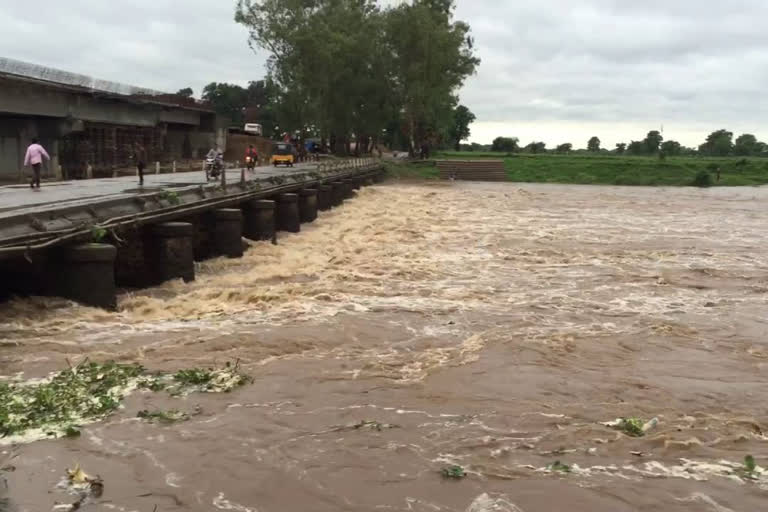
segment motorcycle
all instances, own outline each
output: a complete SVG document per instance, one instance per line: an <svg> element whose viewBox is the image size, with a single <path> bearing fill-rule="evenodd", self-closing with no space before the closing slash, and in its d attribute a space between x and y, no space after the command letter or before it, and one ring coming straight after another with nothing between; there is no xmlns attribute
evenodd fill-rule
<svg viewBox="0 0 768 512"><path fill-rule="evenodd" d="M223 171L223 164L220 159L207 157L205 161L205 167L206 181L210 181L212 179L218 179Z"/></svg>
<svg viewBox="0 0 768 512"><path fill-rule="evenodd" d="M245 159L246 167L249 172L254 172L256 163L256 159L250 156L246 156Z"/></svg>

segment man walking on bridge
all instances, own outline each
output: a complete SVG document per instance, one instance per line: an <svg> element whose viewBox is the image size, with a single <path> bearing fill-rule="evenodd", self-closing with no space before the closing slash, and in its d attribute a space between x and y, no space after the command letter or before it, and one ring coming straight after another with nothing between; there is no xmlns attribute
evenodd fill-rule
<svg viewBox="0 0 768 512"><path fill-rule="evenodd" d="M30 188L34 189L35 187L40 188L41 169L43 160L50 161L50 156L40 144L37 138L33 138L31 143L26 152L24 166L31 166L33 170L33 176L30 184Z"/></svg>

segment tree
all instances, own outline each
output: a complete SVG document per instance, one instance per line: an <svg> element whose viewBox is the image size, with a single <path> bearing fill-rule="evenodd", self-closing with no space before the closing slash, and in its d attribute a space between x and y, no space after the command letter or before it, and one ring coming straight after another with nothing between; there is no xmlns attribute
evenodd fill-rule
<svg viewBox="0 0 768 512"><path fill-rule="evenodd" d="M233 84L212 82L204 87L202 95L203 100L210 103L214 110L220 115L228 117L233 123L240 124L244 123L244 112L247 102L247 91L243 87Z"/></svg>
<svg viewBox="0 0 768 512"><path fill-rule="evenodd" d="M669 140L662 143L660 147L661 152L666 156L676 156L680 155L682 148L681 144L678 142L673 140Z"/></svg>
<svg viewBox="0 0 768 512"><path fill-rule="evenodd" d="M540 142L534 141L527 145L524 149L524 151L534 154L544 153L546 150L546 145L544 142Z"/></svg>
<svg viewBox="0 0 768 512"><path fill-rule="evenodd" d="M635 156L644 154L646 149L646 144L642 141L631 141L627 147L627 153Z"/></svg>
<svg viewBox="0 0 768 512"><path fill-rule="evenodd" d="M645 145L645 152L648 154L654 154L658 153L661 144L663 140L663 137L658 130L649 131L646 137L643 141Z"/></svg>
<svg viewBox="0 0 768 512"><path fill-rule="evenodd" d="M192 98L194 95L193 89L188 87L186 88L180 89L175 95L180 96L186 98Z"/></svg>
<svg viewBox="0 0 768 512"><path fill-rule="evenodd" d="M588 151L596 153L600 151L600 146L601 142L599 138L595 136L594 136L589 139L587 146Z"/></svg>
<svg viewBox="0 0 768 512"><path fill-rule="evenodd" d="M519 150L519 139L516 137L498 137L492 141L491 151L496 152L506 152L511 153L515 152Z"/></svg>
<svg viewBox="0 0 768 512"><path fill-rule="evenodd" d="M449 130L449 136L454 145L456 151L460 151L461 147L461 141L468 139L471 133L469 126L476 118L474 114L464 105L458 105L454 111L453 116L453 122Z"/></svg>
<svg viewBox="0 0 768 512"><path fill-rule="evenodd" d="M558 153L562 154L566 154L571 152L572 150L572 144L570 143L564 143L557 146L555 151Z"/></svg>
<svg viewBox="0 0 768 512"><path fill-rule="evenodd" d="M699 153L710 156L726 156L732 153L733 147L733 133L721 128L707 136L705 143L699 146Z"/></svg>
<svg viewBox="0 0 768 512"><path fill-rule="evenodd" d="M627 144L625 143L617 143L616 146L615 152L619 155L623 155L625 152L627 148Z"/></svg>
<svg viewBox="0 0 768 512"><path fill-rule="evenodd" d="M752 156L761 154L763 149L760 143L753 134L743 134L736 138L733 150L733 154L740 156Z"/></svg>

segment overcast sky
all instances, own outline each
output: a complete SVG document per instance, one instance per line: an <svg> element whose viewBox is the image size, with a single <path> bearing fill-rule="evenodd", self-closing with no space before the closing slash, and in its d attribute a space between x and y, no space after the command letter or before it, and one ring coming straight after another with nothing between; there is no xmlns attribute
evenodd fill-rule
<svg viewBox="0 0 768 512"><path fill-rule="evenodd" d="M641 139L648 130L664 127L664 136L697 146L709 132L722 127L738 133L748 131L768 141L768 102L763 99L768 83L768 2L764 0L729 0L721 3L702 0L646 0L640 3L621 0L458 0L457 17L470 22L482 62L477 75L469 79L461 94L462 101L478 116L470 140L486 144L499 135L519 137L524 144L536 139L552 145L566 141L583 148L589 136L598 135L606 147L632 139ZM0 0L0 55L97 77L171 92L190 85L198 95L203 85L214 80L245 84L264 75L265 55L252 53L247 44L247 31L233 21L235 0L139 0L110 2L102 0L38 0L34 2Z"/></svg>

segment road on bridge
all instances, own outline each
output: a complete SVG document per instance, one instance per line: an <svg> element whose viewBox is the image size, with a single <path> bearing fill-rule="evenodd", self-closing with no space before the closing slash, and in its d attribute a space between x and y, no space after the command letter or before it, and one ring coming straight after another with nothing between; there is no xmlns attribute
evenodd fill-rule
<svg viewBox="0 0 768 512"><path fill-rule="evenodd" d="M206 181L204 171L196 171L165 174L145 174L143 187L138 187L138 178L134 176L97 179L45 182L39 190L32 190L28 184L9 185L0 187L0 218L25 214L31 214L49 209L54 203L57 208L71 206L99 200L123 198L160 189L191 186L215 183ZM253 173L245 172L246 180L261 179L307 172L317 168L317 163L301 163L291 168L257 167ZM241 181L241 169L229 169L226 176L226 184L234 184Z"/></svg>

